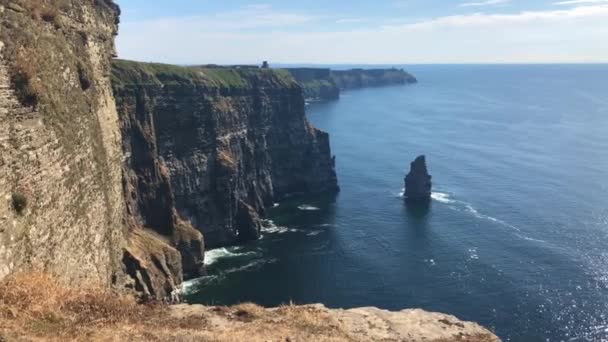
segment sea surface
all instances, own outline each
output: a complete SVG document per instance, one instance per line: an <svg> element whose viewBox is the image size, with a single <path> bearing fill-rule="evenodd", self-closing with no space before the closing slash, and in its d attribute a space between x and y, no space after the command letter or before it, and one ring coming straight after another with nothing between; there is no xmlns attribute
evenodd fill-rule
<svg viewBox="0 0 608 342"><path fill-rule="evenodd" d="M310 104L307 115L316 126L329 132L342 191L339 195L316 197L278 203L271 213L261 240L244 246L208 251L206 257L210 276L187 283L188 299L191 303L230 304L251 301L270 307L284 303L322 303L335 308L371 306L394 310L417 308L454 314L462 319L476 321L492 329L506 341L608 341L608 65L432 65L406 67L419 78L419 84L348 91L336 102ZM418 154L425 154L434 182L433 202L427 207L407 206L402 199L403 179L411 162Z"/></svg>

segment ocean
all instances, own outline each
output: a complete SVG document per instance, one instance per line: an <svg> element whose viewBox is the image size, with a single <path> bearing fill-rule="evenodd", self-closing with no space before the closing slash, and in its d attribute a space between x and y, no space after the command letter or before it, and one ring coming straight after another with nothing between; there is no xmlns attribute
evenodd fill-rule
<svg viewBox="0 0 608 342"><path fill-rule="evenodd" d="M336 196L320 196L280 202L272 210L261 240L245 245L206 252L209 276L187 283L187 300L192 303L231 304L251 301L263 305L321 303L334 308L373 306L393 310L416 308L447 313L479 323L495 331L504 341L608 341L608 65L423 65L405 67L419 79L419 84L347 91L339 101L308 105L308 120L331 134L332 151L337 157L337 173L342 191ZM429 206L407 206L402 197L404 178L411 161L424 153L434 182L433 199Z"/></svg>

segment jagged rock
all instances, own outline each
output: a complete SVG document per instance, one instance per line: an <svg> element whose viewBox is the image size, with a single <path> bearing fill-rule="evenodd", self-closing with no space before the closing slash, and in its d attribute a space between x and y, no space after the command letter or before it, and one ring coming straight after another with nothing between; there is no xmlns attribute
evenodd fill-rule
<svg viewBox="0 0 608 342"><path fill-rule="evenodd" d="M241 242L258 239L260 235L262 224L259 216L255 209L244 202L239 200L238 211L235 220L235 227L238 234L238 238Z"/></svg>
<svg viewBox="0 0 608 342"><path fill-rule="evenodd" d="M407 200L414 201L427 201L431 199L432 181L431 182L432 176L428 173L425 156L422 155L416 158L411 164L410 171L405 178L405 196Z"/></svg>
<svg viewBox="0 0 608 342"><path fill-rule="evenodd" d="M187 222L204 235L206 247L213 248L259 238L260 217L264 215L266 207L287 196L338 190L334 159L331 154L328 134L313 127L306 119L302 89L291 77L272 69L245 68L185 67L124 61L115 61L113 71L113 86L123 133L123 147L127 156L126 171L129 193L127 197L129 210L137 219L139 225L149 228L165 236L172 236L174 218ZM182 244L179 251L187 250L187 244Z"/></svg>

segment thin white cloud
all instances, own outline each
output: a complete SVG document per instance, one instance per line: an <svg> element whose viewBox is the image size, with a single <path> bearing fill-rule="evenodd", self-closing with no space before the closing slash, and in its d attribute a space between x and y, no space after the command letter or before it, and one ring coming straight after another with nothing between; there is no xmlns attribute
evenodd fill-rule
<svg viewBox="0 0 608 342"><path fill-rule="evenodd" d="M608 3L608 0L568 0L570 1L566 1L554 2L553 5L576 5L595 4L603 4Z"/></svg>
<svg viewBox="0 0 608 342"><path fill-rule="evenodd" d="M269 4L254 4L245 6L237 10L217 13L213 15L182 17L172 17L153 20L148 22L157 25L162 28L181 27L185 29L192 29L200 31L202 23L203 24L214 30L221 31L227 31L253 29L270 29L274 28L295 26L309 23L319 18L312 15L280 11L276 10ZM126 22L125 26L130 24Z"/></svg>
<svg viewBox="0 0 608 342"><path fill-rule="evenodd" d="M511 0L487 0L483 1L473 2L462 3L458 6L463 7L478 7L493 6L504 5L508 4Z"/></svg>
<svg viewBox="0 0 608 342"><path fill-rule="evenodd" d="M392 26L392 28L411 29L426 29L440 27L488 26L499 24L516 24L533 23L539 21L563 21L584 18L608 18L608 5L598 5L594 6L583 6L562 10L534 11L525 11L514 14L493 14L477 13L466 15L457 15L440 17L411 24ZM385 28L391 28L391 26L385 26Z"/></svg>
<svg viewBox="0 0 608 342"><path fill-rule="evenodd" d="M252 19L250 9L238 15L233 12L192 20L173 19L123 23L118 39L120 58L177 63L257 63L263 60L279 62L342 63L448 63L608 62L608 45L604 42L608 34L608 3L555 10L529 11L507 14L491 14L479 13L438 17L401 24L369 22L365 28L345 29L346 25L323 29L321 18L306 14L282 12L267 8ZM224 23L225 18L250 23ZM300 18L296 26L284 18ZM278 18L281 24L270 22L270 17Z"/></svg>
<svg viewBox="0 0 608 342"><path fill-rule="evenodd" d="M340 19L336 20L336 23L339 24L350 24L363 23L368 21L367 19L363 18L342 18L344 19Z"/></svg>

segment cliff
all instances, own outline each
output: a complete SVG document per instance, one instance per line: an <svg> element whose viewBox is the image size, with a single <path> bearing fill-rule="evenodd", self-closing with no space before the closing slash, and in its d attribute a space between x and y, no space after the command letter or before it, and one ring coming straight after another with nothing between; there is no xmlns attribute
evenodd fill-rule
<svg viewBox="0 0 608 342"><path fill-rule="evenodd" d="M341 70L332 70L331 75L334 81L340 89L353 89L369 87L374 87L392 85L402 85L416 83L417 81L414 76L401 69L391 68L393 69L363 69Z"/></svg>
<svg viewBox="0 0 608 342"><path fill-rule="evenodd" d="M117 32L119 8L109 0L89 1L66 1L0 0L0 279L11 273L30 268L41 268L58 274L66 281L94 280L107 285L116 280L120 272L120 259L125 240L121 163L120 130L109 78L110 60L114 52L114 37Z"/></svg>
<svg viewBox="0 0 608 342"><path fill-rule="evenodd" d="M321 100L323 101L338 100L340 96L340 90L331 75L331 70L327 68L289 68L288 71L302 87L304 95L307 100Z"/></svg>
<svg viewBox="0 0 608 342"><path fill-rule="evenodd" d="M281 198L302 193L338 190L328 135L309 125L304 114L304 100L301 88L286 72L254 69L189 68L118 61L111 67L119 10L111 0L0 0L0 202L0 340L169 340L173 339L252 340L282 339L347 341L372 339L401 340L412 336L443 340L496 341L492 334L476 325L432 314L391 313L370 309L351 311L329 310L319 306L291 306L266 310L250 304L231 308L220 307L141 305L122 291L124 285L153 298L165 298L186 277L203 273L204 233L209 245L222 245L256 237L265 206ZM45 272L20 273L31 269Z"/></svg>
<svg viewBox="0 0 608 342"><path fill-rule="evenodd" d="M121 124L126 164L126 189L127 207L137 226L144 227L162 240L171 241L172 246L180 251L185 260L184 271L191 276L200 275L202 260L200 239L192 236L192 227L203 234L207 247L218 247L258 238L265 209L282 198L289 196L339 190L327 134L311 126L305 118L304 100L300 86L286 72L267 69L184 67L123 61L114 61L112 75L114 92ZM183 233L176 231L176 221L186 228L188 238L182 239ZM135 266L130 273L142 272L142 266Z"/></svg>
<svg viewBox="0 0 608 342"><path fill-rule="evenodd" d="M361 308L345 310L327 308L322 305L287 305L269 309L248 303L230 307L217 307L194 305L180 305L170 306L158 304L140 305L130 297L110 292L99 287L65 287L47 275L35 273L11 276L0 283L0 340L5 341L176 341L314 341L353 342L358 341L413 342L417 341L436 342L496 342L500 341L493 333L474 323L462 321L453 316L419 310L407 310L393 312L371 308Z"/></svg>
<svg viewBox="0 0 608 342"><path fill-rule="evenodd" d="M353 89L394 85L402 85L416 83L416 78L402 69L362 69L340 70L332 70L328 68L287 68L287 70L302 87L306 99L312 101L330 101L339 99L341 90Z"/></svg>

